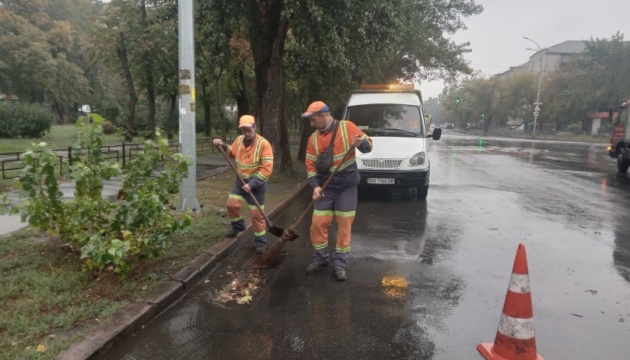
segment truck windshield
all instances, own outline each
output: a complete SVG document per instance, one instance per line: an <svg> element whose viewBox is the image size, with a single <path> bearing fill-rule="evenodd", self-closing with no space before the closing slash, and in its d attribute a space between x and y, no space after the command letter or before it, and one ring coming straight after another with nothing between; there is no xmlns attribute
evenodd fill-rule
<svg viewBox="0 0 630 360"><path fill-rule="evenodd" d="M423 128L421 119L420 109L416 106L392 104L371 104L369 105L360 105L348 107L346 118L353 122L369 136L389 136L398 137L402 136L413 137L418 137L423 135Z"/></svg>

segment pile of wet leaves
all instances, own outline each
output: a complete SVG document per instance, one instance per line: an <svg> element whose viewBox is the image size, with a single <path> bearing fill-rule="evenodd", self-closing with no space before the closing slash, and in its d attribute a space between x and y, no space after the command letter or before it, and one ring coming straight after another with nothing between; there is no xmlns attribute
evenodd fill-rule
<svg viewBox="0 0 630 360"><path fill-rule="evenodd" d="M244 271L238 272L226 271L230 281L217 293L216 300L222 303L227 303L233 301L240 305L252 303L253 296L259 292L264 284L264 279L262 279L258 271Z"/></svg>

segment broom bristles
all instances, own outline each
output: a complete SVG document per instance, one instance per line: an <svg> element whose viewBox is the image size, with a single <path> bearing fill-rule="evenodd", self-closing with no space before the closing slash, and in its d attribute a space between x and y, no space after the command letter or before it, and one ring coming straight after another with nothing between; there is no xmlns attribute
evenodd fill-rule
<svg viewBox="0 0 630 360"><path fill-rule="evenodd" d="M264 253L260 256L256 262L256 267L268 267L279 255L285 243L291 239L295 233L292 229L288 229L283 232L282 236L279 240L272 244L270 248Z"/></svg>

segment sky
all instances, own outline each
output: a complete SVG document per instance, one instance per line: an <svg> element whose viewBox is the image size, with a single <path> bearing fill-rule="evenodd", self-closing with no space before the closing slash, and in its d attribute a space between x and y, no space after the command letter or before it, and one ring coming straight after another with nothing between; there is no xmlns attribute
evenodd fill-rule
<svg viewBox="0 0 630 360"><path fill-rule="evenodd" d="M593 38L608 39L619 31L626 41L630 40L630 0L624 0L520 0L475 0L477 4L483 5L484 11L479 15L464 19L467 29L450 36L457 43L470 42L471 52L464 55L472 69L478 70L488 77L508 70L510 66L514 66L526 63L533 52L525 49L537 47L531 42L522 38L525 36L531 38L543 48L552 46L568 40L589 40ZM439 81L421 83L419 87L423 93L423 98L435 97L443 90L443 83Z"/></svg>

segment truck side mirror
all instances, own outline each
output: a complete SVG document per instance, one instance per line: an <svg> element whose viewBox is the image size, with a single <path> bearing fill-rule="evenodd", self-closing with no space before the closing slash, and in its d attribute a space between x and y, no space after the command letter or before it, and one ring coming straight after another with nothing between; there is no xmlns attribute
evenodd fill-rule
<svg viewBox="0 0 630 360"><path fill-rule="evenodd" d="M433 140L439 140L441 137L442 129L440 128L434 128L432 135L427 136L430 137L432 137Z"/></svg>

